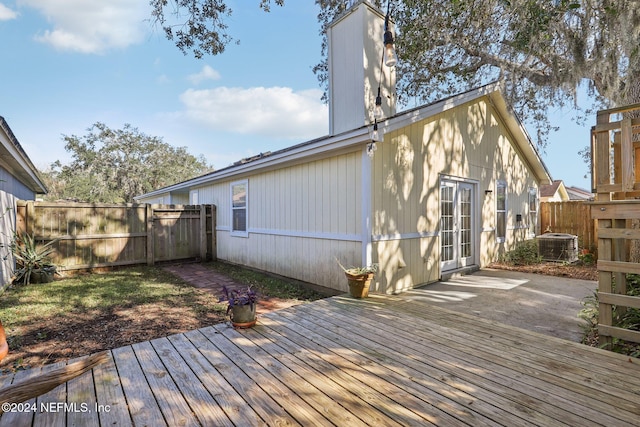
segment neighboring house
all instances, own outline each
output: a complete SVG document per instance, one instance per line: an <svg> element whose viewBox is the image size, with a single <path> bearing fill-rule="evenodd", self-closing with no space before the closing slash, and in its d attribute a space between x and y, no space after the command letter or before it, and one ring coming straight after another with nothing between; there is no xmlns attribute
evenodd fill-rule
<svg viewBox="0 0 640 427"><path fill-rule="evenodd" d="M569 194L562 180L554 180L551 184L547 185L540 185L540 202L555 202L566 201L570 200Z"/></svg>
<svg viewBox="0 0 640 427"><path fill-rule="evenodd" d="M16 228L16 219L15 214L16 200L35 200L37 194L46 194L46 188L38 176L38 172L14 135L4 118L0 116L0 226L1 230L0 239L0 250L1 254L0 267L0 289L4 288L12 276L14 264L14 260L10 253L9 246Z"/></svg>
<svg viewBox="0 0 640 427"><path fill-rule="evenodd" d="M590 201L594 200L594 194L584 189L574 186L570 186L565 188L567 192L570 200L581 200Z"/></svg>
<svg viewBox="0 0 640 427"><path fill-rule="evenodd" d="M384 15L362 0L328 28L330 87L330 135L239 163L202 176L137 197L137 202L186 204L195 202L217 204L217 258L344 291L348 285L335 259L348 266L378 263L380 267L371 291L394 293L458 272L485 266L520 241L537 233L539 185L551 183L550 176L527 134L496 85L485 86L434 103L395 114L395 76L390 68L379 69ZM379 125L385 137L370 158L372 113L378 84L386 101L385 118Z"/></svg>

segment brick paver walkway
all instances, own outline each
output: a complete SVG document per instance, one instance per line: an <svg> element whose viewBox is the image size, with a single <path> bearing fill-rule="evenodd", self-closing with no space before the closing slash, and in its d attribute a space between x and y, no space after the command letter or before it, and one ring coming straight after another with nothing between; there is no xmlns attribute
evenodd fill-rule
<svg viewBox="0 0 640 427"><path fill-rule="evenodd" d="M176 264L163 266L163 269L179 277L193 286L206 291L218 298L222 295L222 287L226 285L228 289L235 289L244 288L245 286L228 276L207 268L198 263L187 263L183 264ZM302 301L294 300L287 300L271 297L259 296L259 299L256 310L258 314L265 313L299 304Z"/></svg>

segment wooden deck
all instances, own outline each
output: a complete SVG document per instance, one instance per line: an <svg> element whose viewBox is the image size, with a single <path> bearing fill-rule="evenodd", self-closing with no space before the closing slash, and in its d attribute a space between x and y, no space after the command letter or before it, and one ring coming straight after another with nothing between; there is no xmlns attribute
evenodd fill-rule
<svg viewBox="0 0 640 427"><path fill-rule="evenodd" d="M275 312L260 317L258 325L250 330L236 330L224 324L112 350L112 361L38 398L32 410L6 413L0 419L1 426L59 425L214 426L292 425L313 426L397 426L414 425L465 426L640 426L640 360L434 307L420 300L419 292L397 296L376 296L360 301L345 297L336 297ZM38 369L16 373L16 378L39 374ZM0 379L4 385L13 379L6 377Z"/></svg>

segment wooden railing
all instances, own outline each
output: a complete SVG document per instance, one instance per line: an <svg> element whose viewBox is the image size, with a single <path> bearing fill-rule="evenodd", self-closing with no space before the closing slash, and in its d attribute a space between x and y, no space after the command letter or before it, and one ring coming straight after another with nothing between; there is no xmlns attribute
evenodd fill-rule
<svg viewBox="0 0 640 427"><path fill-rule="evenodd" d="M122 205L18 201L16 231L30 234L43 243L55 240L53 261L61 270L81 269L136 264L147 264L152 265L156 262L189 259L216 259L215 229L216 210L214 205L202 205L194 206L134 204Z"/></svg>
<svg viewBox="0 0 640 427"><path fill-rule="evenodd" d="M627 274L640 274L640 263L634 262L640 240L640 198L640 119L634 117L640 116L640 103L625 107L597 112L597 125L592 128L592 189L596 196L596 201L591 204L591 218L597 221L598 245L598 282L599 318L598 331L601 343L610 346L614 338L640 343L640 332L616 327L614 323L614 307L618 315L631 308L640 309L640 298L627 295Z"/></svg>

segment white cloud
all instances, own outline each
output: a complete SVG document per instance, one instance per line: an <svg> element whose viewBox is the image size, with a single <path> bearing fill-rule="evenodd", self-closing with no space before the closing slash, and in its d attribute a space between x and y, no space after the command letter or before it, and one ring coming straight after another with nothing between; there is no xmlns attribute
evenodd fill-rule
<svg viewBox="0 0 640 427"><path fill-rule="evenodd" d="M203 80L217 80L221 78L221 76L219 72L208 65L204 65L202 69L199 73L189 75L188 80L192 83L196 85L200 84Z"/></svg>
<svg viewBox="0 0 640 427"><path fill-rule="evenodd" d="M20 0L20 4L36 9L46 17L53 27L36 35L37 40L51 45L57 49L87 53L101 53L112 48L123 48L132 44L142 41L149 24L143 20L150 18L148 2L136 0L114 0L104 1L68 0Z"/></svg>
<svg viewBox="0 0 640 427"><path fill-rule="evenodd" d="M14 19L18 16L17 12L13 10L1 3L0 4L0 21L5 21Z"/></svg>
<svg viewBox="0 0 640 427"><path fill-rule="evenodd" d="M219 131L260 136L302 140L316 138L327 134L328 124L328 108L321 100L322 91L316 89L294 92L291 88L281 87L229 88L225 86L213 89L205 90L188 89L179 97L186 108L183 116Z"/></svg>

